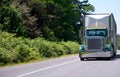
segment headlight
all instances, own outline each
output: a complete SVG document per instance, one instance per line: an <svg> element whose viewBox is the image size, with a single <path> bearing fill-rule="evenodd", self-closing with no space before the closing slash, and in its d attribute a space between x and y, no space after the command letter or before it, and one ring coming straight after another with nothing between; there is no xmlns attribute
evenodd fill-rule
<svg viewBox="0 0 120 77"><path fill-rule="evenodd" d="M111 46L112 45L108 44L106 46L105 44L104 50L109 51L111 51Z"/></svg>
<svg viewBox="0 0 120 77"><path fill-rule="evenodd" d="M84 51L85 50L85 46L84 45L80 45L79 51L80 49L80 51Z"/></svg>

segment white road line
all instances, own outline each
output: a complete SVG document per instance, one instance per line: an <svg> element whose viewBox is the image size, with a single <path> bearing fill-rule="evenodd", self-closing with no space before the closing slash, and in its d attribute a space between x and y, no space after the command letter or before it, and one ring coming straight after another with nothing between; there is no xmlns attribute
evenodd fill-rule
<svg viewBox="0 0 120 77"><path fill-rule="evenodd" d="M72 63L79 61L78 59L76 60L75 60L67 62L60 64L52 66L45 68L40 69L35 71L29 72L21 75L15 76L18 77L22 77L35 73L42 71L43 71L54 68L60 66Z"/></svg>

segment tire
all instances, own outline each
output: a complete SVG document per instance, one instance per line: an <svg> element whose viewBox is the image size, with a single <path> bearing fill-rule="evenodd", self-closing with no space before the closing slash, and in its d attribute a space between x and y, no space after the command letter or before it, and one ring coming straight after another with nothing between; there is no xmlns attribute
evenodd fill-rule
<svg viewBox="0 0 120 77"><path fill-rule="evenodd" d="M106 57L105 60L111 60L111 57Z"/></svg>
<svg viewBox="0 0 120 77"><path fill-rule="evenodd" d="M80 58L81 61L84 61L84 58Z"/></svg>

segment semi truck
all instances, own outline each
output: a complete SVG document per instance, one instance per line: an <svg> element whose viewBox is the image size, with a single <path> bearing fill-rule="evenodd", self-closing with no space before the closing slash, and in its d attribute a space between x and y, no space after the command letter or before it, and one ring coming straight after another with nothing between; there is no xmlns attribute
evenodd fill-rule
<svg viewBox="0 0 120 77"><path fill-rule="evenodd" d="M103 13L99 14L88 14L84 15L83 21L84 25L83 24L83 29L79 31L79 35L82 40L82 44L80 46L79 51L80 49L79 53L79 56L81 60L83 60L91 58L101 58L110 59L114 56L116 55L116 38L117 28L116 23L114 17L112 13Z"/></svg>

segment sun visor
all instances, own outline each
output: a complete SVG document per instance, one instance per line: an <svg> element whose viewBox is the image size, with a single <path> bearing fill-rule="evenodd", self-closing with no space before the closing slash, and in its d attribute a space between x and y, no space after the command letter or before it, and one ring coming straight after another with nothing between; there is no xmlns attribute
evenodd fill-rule
<svg viewBox="0 0 120 77"><path fill-rule="evenodd" d="M104 29L109 27L109 18L110 14L104 14L106 15L100 14L102 15L86 15L85 18L85 27L88 29Z"/></svg>

